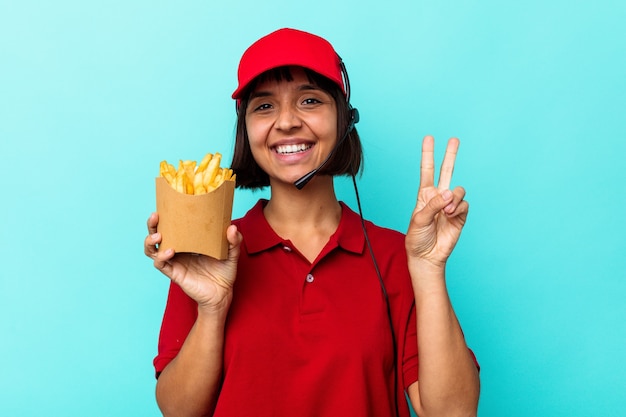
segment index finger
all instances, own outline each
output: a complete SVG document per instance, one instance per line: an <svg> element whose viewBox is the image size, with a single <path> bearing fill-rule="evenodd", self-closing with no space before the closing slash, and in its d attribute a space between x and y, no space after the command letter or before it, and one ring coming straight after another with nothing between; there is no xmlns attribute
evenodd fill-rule
<svg viewBox="0 0 626 417"><path fill-rule="evenodd" d="M420 188L430 187L434 186L434 138L431 136L425 136L422 143L422 155L421 159L420 182Z"/></svg>
<svg viewBox="0 0 626 417"><path fill-rule="evenodd" d="M459 145L459 140L456 138L451 138L448 143L442 164L439 177L438 185L438 189L441 190L449 189L454 168L456 156L458 151Z"/></svg>

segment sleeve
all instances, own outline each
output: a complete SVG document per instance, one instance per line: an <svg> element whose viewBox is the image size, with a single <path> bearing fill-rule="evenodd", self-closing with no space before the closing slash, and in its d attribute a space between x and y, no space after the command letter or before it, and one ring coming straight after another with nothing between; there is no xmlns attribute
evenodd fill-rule
<svg viewBox="0 0 626 417"><path fill-rule="evenodd" d="M169 291L158 342L158 353L153 362L157 378L163 370L177 355L196 320L197 316L197 306L196 302L186 295L177 284L170 283Z"/></svg>
<svg viewBox="0 0 626 417"><path fill-rule="evenodd" d="M404 242L404 235L394 230L375 227L372 230L374 249L382 270L394 320L394 330L396 339L398 379L398 386L405 389L418 380L419 362L415 303L410 275L408 271L406 253Z"/></svg>
<svg viewBox="0 0 626 417"><path fill-rule="evenodd" d="M404 342L402 362L402 380L405 390L413 383L418 380L419 364L419 359L417 345L417 330L415 308L414 302L411 306L404 331Z"/></svg>

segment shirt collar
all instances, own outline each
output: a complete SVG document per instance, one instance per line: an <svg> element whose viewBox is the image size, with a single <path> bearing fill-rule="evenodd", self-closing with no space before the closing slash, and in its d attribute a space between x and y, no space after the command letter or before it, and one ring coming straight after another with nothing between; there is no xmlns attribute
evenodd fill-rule
<svg viewBox="0 0 626 417"><path fill-rule="evenodd" d="M275 233L265 218L263 213L263 209L268 200L260 199L246 214L238 223L244 238L244 244L249 254L260 252L278 245L284 245L286 241ZM329 244L333 244L338 246L347 251L355 253L362 253L364 249L364 237L361 225L360 216L341 201L342 213L339 225L336 231L329 239Z"/></svg>

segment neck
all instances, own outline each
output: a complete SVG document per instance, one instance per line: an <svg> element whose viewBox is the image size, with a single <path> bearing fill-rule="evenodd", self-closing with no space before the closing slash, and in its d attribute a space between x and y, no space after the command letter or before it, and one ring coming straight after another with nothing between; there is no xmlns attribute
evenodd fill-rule
<svg viewBox="0 0 626 417"><path fill-rule="evenodd" d="M321 230L334 232L339 223L341 215L341 207L335 195L333 180L331 176L316 176L303 189L299 190L292 184L283 183L278 184L271 183L271 197L264 210L265 217L274 230L284 238L289 238L293 235L306 231Z"/></svg>

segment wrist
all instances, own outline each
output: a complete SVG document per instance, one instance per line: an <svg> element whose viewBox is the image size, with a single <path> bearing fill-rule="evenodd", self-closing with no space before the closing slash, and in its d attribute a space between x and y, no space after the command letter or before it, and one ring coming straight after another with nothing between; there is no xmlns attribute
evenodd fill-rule
<svg viewBox="0 0 626 417"><path fill-rule="evenodd" d="M411 277L414 290L416 294L420 293L447 292L445 280L445 263L441 264L423 260L413 260L409 262L409 270Z"/></svg>
<svg viewBox="0 0 626 417"><path fill-rule="evenodd" d="M408 266L410 271L417 273L421 275L434 276L445 276L446 261L435 261L422 258L412 257L408 257Z"/></svg>
<svg viewBox="0 0 626 417"><path fill-rule="evenodd" d="M225 296L220 300L216 302L206 303L198 303L198 316L200 317L221 318L225 320L229 310L232 299L232 294L228 294L230 295Z"/></svg>

